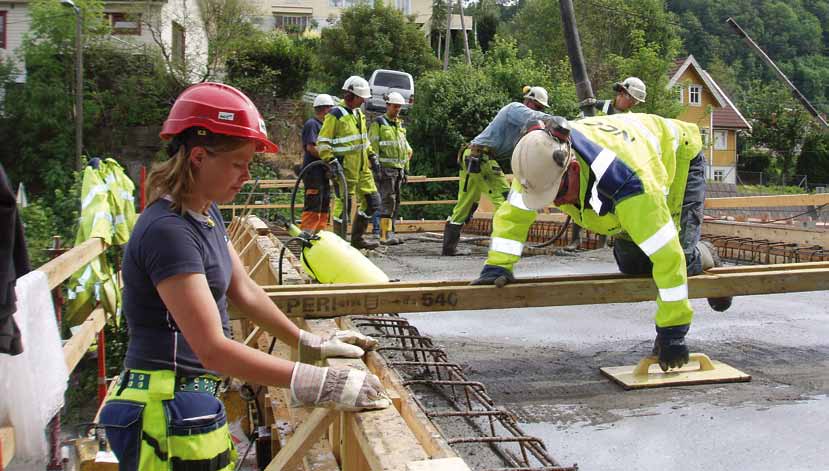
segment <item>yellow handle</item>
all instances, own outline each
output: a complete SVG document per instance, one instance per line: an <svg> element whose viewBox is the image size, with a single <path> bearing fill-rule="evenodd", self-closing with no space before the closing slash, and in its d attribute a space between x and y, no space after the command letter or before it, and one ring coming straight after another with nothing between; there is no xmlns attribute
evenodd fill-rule
<svg viewBox="0 0 829 471"><path fill-rule="evenodd" d="M632 373L636 376L647 376L651 365L658 364L658 357L654 356L649 356L641 359ZM708 356L702 353L693 353L689 355L689 362L695 361L699 363L699 371L709 371L715 369L714 365Z"/></svg>

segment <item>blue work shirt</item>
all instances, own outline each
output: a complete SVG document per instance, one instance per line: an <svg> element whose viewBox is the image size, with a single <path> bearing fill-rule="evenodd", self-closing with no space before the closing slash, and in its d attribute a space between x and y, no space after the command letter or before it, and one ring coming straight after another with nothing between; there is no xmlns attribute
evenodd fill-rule
<svg viewBox="0 0 829 471"><path fill-rule="evenodd" d="M187 212L183 215L171 208L171 203L164 199L159 199L146 208L138 219L125 251L122 267L123 286L123 312L129 327L129 339L125 362L125 368L149 370L174 370L177 375L196 376L207 373L216 374L203 366L184 337L160 297L156 287L162 281L172 276L185 273L200 273L205 275L213 298L216 303L225 337L230 337L226 293L231 279L232 269L225 227L218 207L213 203L208 210L209 220L205 215Z"/></svg>
<svg viewBox="0 0 829 471"><path fill-rule="evenodd" d="M532 119L539 119L550 118L548 114L531 109L522 103L513 102L501 108L487 127L476 137L472 140L472 144L489 147L495 150L496 159L510 158L520 136L520 132L525 124Z"/></svg>

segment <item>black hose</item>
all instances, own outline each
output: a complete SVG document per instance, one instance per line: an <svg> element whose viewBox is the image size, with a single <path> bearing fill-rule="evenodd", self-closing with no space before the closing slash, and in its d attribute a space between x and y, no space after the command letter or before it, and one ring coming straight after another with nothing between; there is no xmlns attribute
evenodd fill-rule
<svg viewBox="0 0 829 471"><path fill-rule="evenodd" d="M308 240L300 236L296 236L290 238L284 243L280 252L278 264L279 269L278 278L278 286L283 284L282 272L282 268L283 264L284 254L290 242L297 240L304 246L308 241Z"/></svg>
<svg viewBox="0 0 829 471"><path fill-rule="evenodd" d="M528 244L529 247L535 249L539 249L547 247L553 244L561 238L566 232L569 226L572 218L568 215L562 227L554 237L549 240L542 243L533 245Z"/></svg>
<svg viewBox="0 0 829 471"><path fill-rule="evenodd" d="M332 178L339 187L342 201L343 201L343 213L342 222L339 235L345 240L346 238L349 212L348 203L349 202L346 179L343 173L337 172L336 179ZM298 176L291 194L290 209L290 223L293 224L295 220L295 208L296 196L298 192L299 184L307 171L312 168L323 165L328 169L328 173L333 176L334 173L328 162L323 160L317 160L306 165L301 171Z"/></svg>

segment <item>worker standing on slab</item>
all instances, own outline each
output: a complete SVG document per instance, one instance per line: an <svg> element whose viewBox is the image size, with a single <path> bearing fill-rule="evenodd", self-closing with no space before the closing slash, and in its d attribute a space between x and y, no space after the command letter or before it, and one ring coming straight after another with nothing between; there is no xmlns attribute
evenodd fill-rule
<svg viewBox="0 0 829 471"><path fill-rule="evenodd" d="M219 83L200 83L185 90L176 100L160 133L166 142L169 159L153 167L147 180L148 205L139 218L124 252L122 271L124 286L124 314L130 331L124 369L99 416L121 469L164 470L176 469L233 470L236 454L229 434L223 404L217 398L221 374L255 383L289 388L294 405L331 407L346 410L387 407L389 403L376 376L352 369L320 368L312 363L330 356L360 357L377 342L356 332L342 331L327 340L296 327L270 300L265 292L249 277L228 237L217 204L231 201L250 177L248 168L255 152L278 152L278 147L267 138L265 124L253 103L237 89ZM227 304L232 301L250 320L299 351L300 364L281 359L231 340Z"/></svg>
<svg viewBox="0 0 829 471"><path fill-rule="evenodd" d="M656 321L657 334L653 352L664 370L687 363L689 354L684 339L690 327L692 311L688 298L687 277L719 264L716 252L710 243L700 241L705 189L701 136L697 125L647 114L622 114L613 116L592 117L569 123L558 116L553 123L537 123L518 143L512 157L514 178L508 200L495 214L488 258L480 276L471 284L504 284L513 281L513 266L520 258L529 229L536 217L536 211L553 203L580 225L592 231L615 237L614 254L619 270L626 274L652 276L658 289ZM716 310L726 310L730 305L731 297L708 300Z"/></svg>
<svg viewBox="0 0 829 471"><path fill-rule="evenodd" d="M399 245L403 240L396 238L394 225L399 211L401 187L406 181L412 149L406 138L406 130L403 126L403 122L399 115L401 108L405 103L403 96L397 92L391 92L385 97L386 113L376 118L369 129L369 138L373 149L377 150L380 164L379 185L381 198L380 221L380 240L383 245Z"/></svg>
<svg viewBox="0 0 829 471"><path fill-rule="evenodd" d="M302 230L314 233L326 229L329 216L330 200L330 183L324 168L318 166L307 170L303 177L304 191L304 204L300 226ZM333 98L326 94L320 94L315 97L313 104L314 110L314 116L306 121L302 129L303 167L319 160L319 153L316 144L325 116L335 104Z"/></svg>
<svg viewBox="0 0 829 471"><path fill-rule="evenodd" d="M351 76L343 84L344 97L338 106L334 106L325 117L317 143L320 158L327 161L336 168L342 167L346 179L349 195L342 195L346 200L355 194L360 206L352 226L351 245L359 249L376 249L379 243L365 239L364 235L371 217L380 207L380 198L373 176L380 173L380 165L376 154L369 141L365 117L360 107L371 94L370 88L366 80L358 76ZM333 216L335 232L339 234L339 225L342 224L343 211L349 211L350 204L335 196Z"/></svg>
<svg viewBox="0 0 829 471"><path fill-rule="evenodd" d="M597 115L611 115L626 112L631 112L635 106L646 101L647 93L646 86L642 80L636 77L628 77L622 82L614 83L613 90L617 93L613 100L601 100L589 99L579 105L587 104L591 105L596 109Z"/></svg>
<svg viewBox="0 0 829 471"><path fill-rule="evenodd" d="M548 92L542 87L538 86L524 87L523 103L514 102L502 107L486 128L467 145L462 146L459 152L460 163L458 201L445 225L443 237L442 255L449 256L458 255L457 247L463 225L470 220L476 209L481 196L485 196L494 204L496 211L504 201L510 188L497 160L509 158L519 138L524 124L533 119L548 119L552 117L541 111L548 107Z"/></svg>
<svg viewBox="0 0 829 471"><path fill-rule="evenodd" d="M597 116L606 115L610 115L627 112L632 112L633 108L640 103L644 103L647 96L646 86L642 80L636 77L628 77L622 82L614 83L613 90L617 93L613 100L596 100L592 98L588 99L585 104L590 104L594 106ZM577 224L573 224L571 242L565 249L568 250L577 250L581 243L581 227ZM605 236L600 236L599 244L599 248L603 248L606 244ZM582 111L579 117L585 117Z"/></svg>

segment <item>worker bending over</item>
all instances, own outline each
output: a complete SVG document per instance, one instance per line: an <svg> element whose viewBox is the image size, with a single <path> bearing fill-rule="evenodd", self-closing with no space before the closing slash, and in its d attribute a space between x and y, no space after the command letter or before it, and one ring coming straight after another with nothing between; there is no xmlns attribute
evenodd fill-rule
<svg viewBox="0 0 829 471"><path fill-rule="evenodd" d="M489 199L497 210L504 201L509 189L506 179L496 159L509 159L520 136L522 127L531 119L548 119L552 116L542 112L548 105L548 93L542 86L524 87L523 103L513 102L501 108L488 126L467 145L462 146L459 151L460 175L457 203L445 225L443 240L442 255L453 256L458 254L457 247L463 225L470 220L476 210L482 193Z"/></svg>
<svg viewBox="0 0 829 471"><path fill-rule="evenodd" d="M657 335L653 350L663 370L684 365L688 360L688 349L684 341L692 319L692 311L688 298L687 278L720 263L712 244L699 241L702 220L705 188L701 138L697 125L646 114L621 114L612 116L593 117L570 123L558 116L553 122L532 124L513 152L512 163L514 177L508 200L495 214L488 258L480 276L472 284L503 284L513 281L513 266L520 259L529 228L536 218L536 211L553 203L578 224L594 232L615 237L614 256L621 272L634 275L651 274L658 289L656 320ZM708 300L714 309L724 310L730 306L731 298L717 298Z"/></svg>

